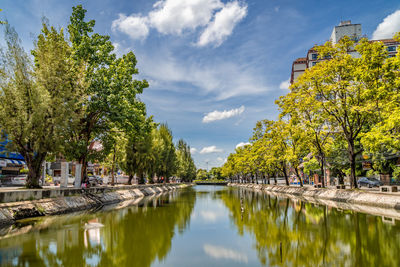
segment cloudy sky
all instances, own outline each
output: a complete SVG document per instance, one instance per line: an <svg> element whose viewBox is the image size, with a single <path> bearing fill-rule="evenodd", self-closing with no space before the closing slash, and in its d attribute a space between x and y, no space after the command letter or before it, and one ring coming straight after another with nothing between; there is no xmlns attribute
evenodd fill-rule
<svg viewBox="0 0 400 267"><path fill-rule="evenodd" d="M139 78L149 80L150 86L140 97L147 105L149 114L155 115L156 121L168 123L176 139L183 138L190 144L197 166L204 168L222 165L227 156L238 146L246 143L257 120L277 118L277 110L274 101L287 92L287 86L293 60L306 54L307 50L315 44L321 44L328 40L333 27L343 20L350 20L354 23L361 23L364 35L375 39L390 38L395 31L400 31L400 2L396 0L339 0L335 1L285 0L99 0L89 1L25 0L0 0L0 19L6 19L16 28L26 49L32 49L32 42L41 29L41 16L46 16L54 26L66 27L73 5L82 4L87 11L87 18L96 20L95 31L110 35L119 55L132 50L138 58Z"/></svg>

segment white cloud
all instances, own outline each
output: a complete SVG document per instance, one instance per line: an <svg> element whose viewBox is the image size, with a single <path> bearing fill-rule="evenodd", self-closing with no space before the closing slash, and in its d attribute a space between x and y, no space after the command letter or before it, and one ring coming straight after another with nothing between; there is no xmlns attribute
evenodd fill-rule
<svg viewBox="0 0 400 267"><path fill-rule="evenodd" d="M290 85L290 79L288 79L286 80L281 82L279 88L283 90L288 90Z"/></svg>
<svg viewBox="0 0 400 267"><path fill-rule="evenodd" d="M227 158L217 157L217 161L223 163L225 163L227 160Z"/></svg>
<svg viewBox="0 0 400 267"><path fill-rule="evenodd" d="M190 149L191 154L195 154L197 151L197 149L193 147L191 148Z"/></svg>
<svg viewBox="0 0 400 267"><path fill-rule="evenodd" d="M200 152L200 154L204 154L215 153L223 152L223 149L220 149L215 146L211 146L207 147L204 147Z"/></svg>
<svg viewBox="0 0 400 267"><path fill-rule="evenodd" d="M140 16L142 15L136 15L134 14L130 16L126 16L123 14L119 14L119 18L113 21L112 24L112 29L113 31L117 31L117 30L124 33L128 35L133 39L144 39L149 35L148 19L145 17Z"/></svg>
<svg viewBox="0 0 400 267"><path fill-rule="evenodd" d="M149 18L151 25L161 33L166 34L180 34L185 30L194 30L198 27L207 25L211 19L214 11L222 7L224 5L218 0L159 0L153 7L156 9L149 13Z"/></svg>
<svg viewBox="0 0 400 267"><path fill-rule="evenodd" d="M232 33L234 28L247 14L247 4L240 3L236 0L225 4L219 0L160 0L153 5L153 9L145 16L138 14L134 14L127 16L123 14L119 14L119 18L112 22L112 27L113 31L119 31L128 35L133 39L145 39L149 33L149 28L155 28L159 33L166 34L180 35L186 31L194 31L199 28L204 29L200 36L197 44L201 47L211 43L218 47Z"/></svg>
<svg viewBox="0 0 400 267"><path fill-rule="evenodd" d="M220 11L215 14L214 20L210 22L200 36L197 45L200 46L205 46L209 44L213 44L217 46L221 45L226 38L231 35L232 32L237 23L239 23L247 14L247 5L234 1L226 4Z"/></svg>
<svg viewBox="0 0 400 267"><path fill-rule="evenodd" d="M220 111L215 110L215 111L209 113L204 116L202 121L203 123L207 123L219 120L221 120L229 118L240 115L241 114L244 112L245 108L246 107L242 106L236 109L235 109Z"/></svg>
<svg viewBox="0 0 400 267"><path fill-rule="evenodd" d="M218 259L226 259L233 260L239 262L248 263L248 259L247 255L239 251L234 250L225 248L225 247L220 246L216 246L208 244L204 244L203 249L206 254L211 257Z"/></svg>
<svg viewBox="0 0 400 267"><path fill-rule="evenodd" d="M201 89L202 93L212 93L216 95L217 100L223 100L237 96L247 96L257 94L268 91L264 76L258 74L258 70L248 66L231 62L220 62L216 60L209 64L196 62L184 61L179 61L170 56L166 53L162 54L157 53L153 54L149 57L145 57L141 59L141 72L152 79L165 83L184 82L189 83L197 88ZM164 87L172 89L171 84Z"/></svg>
<svg viewBox="0 0 400 267"><path fill-rule="evenodd" d="M248 142L241 142L236 145L236 149L240 147L241 147L251 144Z"/></svg>
<svg viewBox="0 0 400 267"><path fill-rule="evenodd" d="M400 10L398 10L384 18L383 22L380 23L377 28L374 32L372 38L372 39L376 40L383 39L393 38L393 37L395 33L400 31Z"/></svg>
<svg viewBox="0 0 400 267"><path fill-rule="evenodd" d="M216 212L212 211L207 211L204 210L200 211L200 216L207 222L215 222L217 220L218 214Z"/></svg>

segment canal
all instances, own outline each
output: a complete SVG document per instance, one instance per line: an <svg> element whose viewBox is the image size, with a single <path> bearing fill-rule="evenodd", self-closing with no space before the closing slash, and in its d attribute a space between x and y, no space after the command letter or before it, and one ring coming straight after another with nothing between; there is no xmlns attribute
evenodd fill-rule
<svg viewBox="0 0 400 267"><path fill-rule="evenodd" d="M96 211L32 219L21 221L11 227L0 228L0 258L1 266L199 266L400 266L400 221L393 220L389 223L380 216L376 216L333 208L278 196L274 196L243 189L215 186L195 186L154 197L108 206Z"/></svg>

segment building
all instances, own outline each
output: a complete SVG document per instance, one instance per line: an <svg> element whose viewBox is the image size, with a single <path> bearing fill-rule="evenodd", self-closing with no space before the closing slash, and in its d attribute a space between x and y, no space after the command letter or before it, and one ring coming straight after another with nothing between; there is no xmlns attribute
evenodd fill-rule
<svg viewBox="0 0 400 267"><path fill-rule="evenodd" d="M8 140L6 136L2 136L4 137L2 141L0 141L0 175L18 175L21 169L25 167L25 162L24 157L20 154L16 152L12 152L7 150L7 144L11 141L9 140Z"/></svg>
<svg viewBox="0 0 400 267"><path fill-rule="evenodd" d="M362 36L362 31L361 24L352 24L350 20L346 21L342 21L339 25L334 27L332 31L331 36L329 40L333 44L337 44L342 37L347 36L354 41L357 42L362 38L367 36ZM315 48L317 45L308 50L306 57L299 58L294 61L292 65L290 84L294 83L299 76L304 73L306 69L314 66L320 61L325 59L318 59L318 54ZM379 41L383 43L387 48L389 58L390 57L394 57L397 52L397 48L399 47L400 43L392 39L384 39L382 40L373 40L370 42L375 42ZM348 52L354 57L359 57L359 55L355 50Z"/></svg>

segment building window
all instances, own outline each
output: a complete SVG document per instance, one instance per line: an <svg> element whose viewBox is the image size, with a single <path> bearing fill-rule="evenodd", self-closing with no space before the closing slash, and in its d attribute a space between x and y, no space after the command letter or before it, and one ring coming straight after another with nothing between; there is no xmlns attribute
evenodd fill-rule
<svg viewBox="0 0 400 267"><path fill-rule="evenodd" d="M318 56L317 54L312 54L312 59L315 60L319 57Z"/></svg>
<svg viewBox="0 0 400 267"><path fill-rule="evenodd" d="M312 62L312 66L315 66L317 63L318 62Z"/></svg>
<svg viewBox="0 0 400 267"><path fill-rule="evenodd" d="M391 52L396 51L396 46L389 46L388 48L387 46L387 51Z"/></svg>

